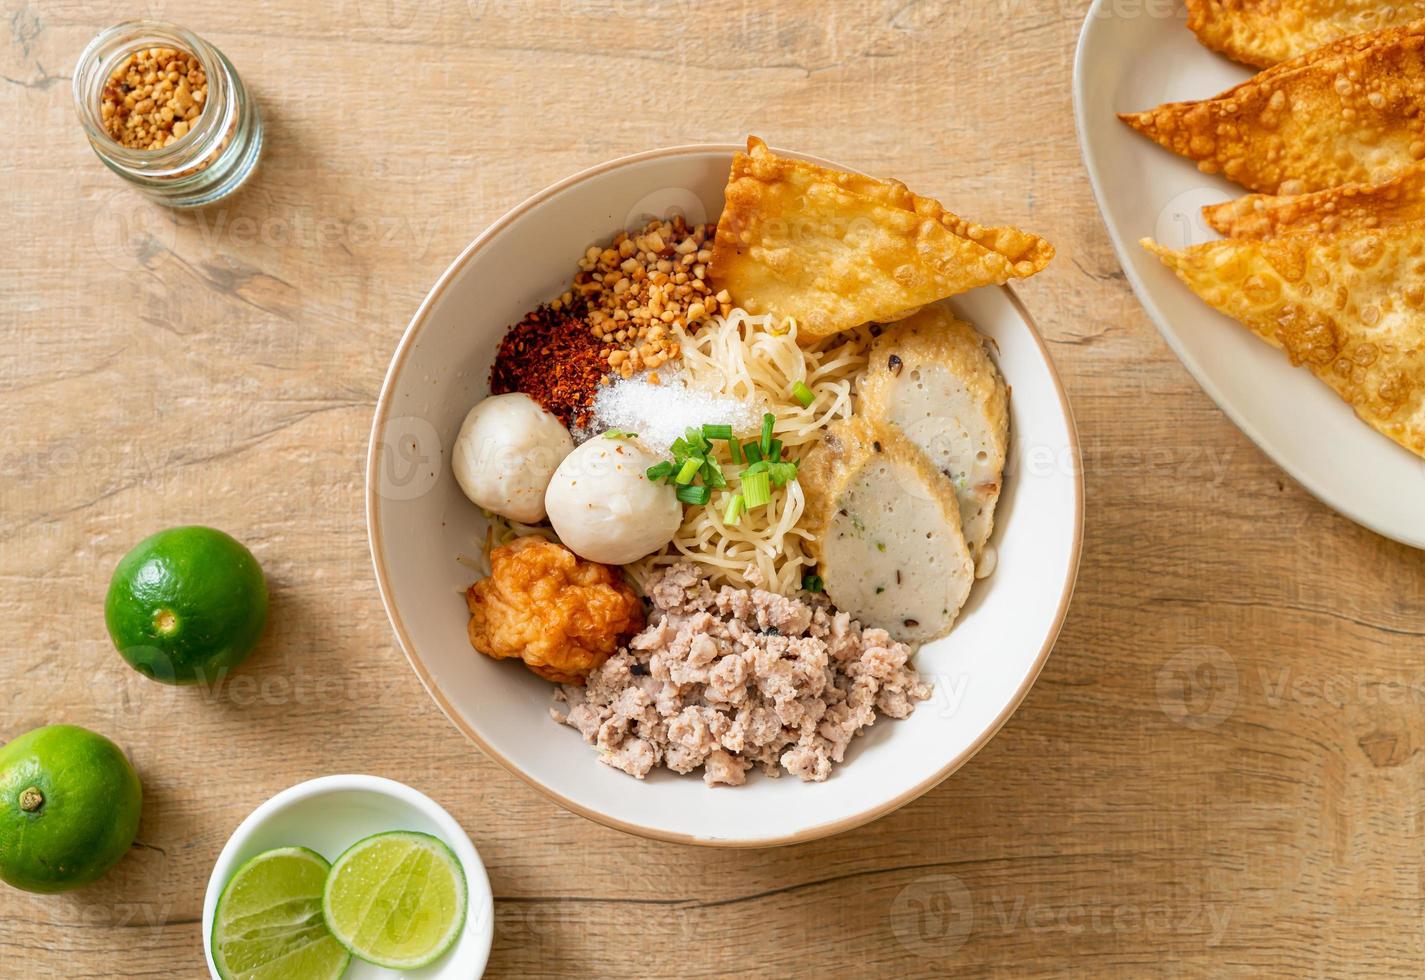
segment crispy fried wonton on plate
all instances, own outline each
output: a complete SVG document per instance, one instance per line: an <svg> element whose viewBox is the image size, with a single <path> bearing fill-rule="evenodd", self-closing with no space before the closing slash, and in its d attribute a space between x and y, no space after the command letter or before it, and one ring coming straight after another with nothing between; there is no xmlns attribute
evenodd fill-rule
<svg viewBox="0 0 1425 980"><path fill-rule="evenodd" d="M1304 365L1353 407L1358 416L1383 434L1420 456L1425 456L1425 222L1414 221L1377 229L1367 229L1328 236L1298 234L1262 241L1239 239L1218 240L1174 252L1145 238L1142 243L1209 305L1242 323L1268 343L1286 352L1293 364Z"/></svg>
<svg viewBox="0 0 1425 980"><path fill-rule="evenodd" d="M1374 0L1186 0L1187 24L1203 45L1245 64L1267 68L1347 36L1409 23L1425 17L1425 4L1414 2L1384 4Z"/></svg>
<svg viewBox="0 0 1425 980"><path fill-rule="evenodd" d="M1249 190L1269 194L1296 194L1352 183L1372 184L1390 179L1425 157L1425 52L1424 22L1347 38L1278 65L1211 99L1167 104L1145 112L1119 114L1124 122L1169 150L1195 161L1204 173L1219 173Z"/></svg>
<svg viewBox="0 0 1425 980"><path fill-rule="evenodd" d="M982 227L944 210L936 201L914 195L902 183L841 172L773 154L759 138L750 137L747 152L734 155L709 271L717 289L728 289L736 303L749 311L797 318L800 338L810 342L868 322L893 320L934 301L978 287L1034 275L1047 264L1055 252L1047 241L1018 229Z"/></svg>
<svg viewBox="0 0 1425 980"><path fill-rule="evenodd" d="M1203 207L1203 214L1208 225L1226 237L1261 239L1301 233L1328 234L1370 229L1410 221L1425 220L1425 166L1417 165L1396 178L1374 185L1350 185L1299 195L1248 195L1233 201Z"/></svg>

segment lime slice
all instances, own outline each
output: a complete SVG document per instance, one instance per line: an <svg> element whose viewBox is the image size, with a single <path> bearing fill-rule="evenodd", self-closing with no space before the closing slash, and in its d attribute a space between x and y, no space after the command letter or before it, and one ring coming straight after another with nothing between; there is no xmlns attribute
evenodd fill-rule
<svg viewBox="0 0 1425 980"><path fill-rule="evenodd" d="M322 893L330 865L321 855L302 847L289 847L267 851L246 862L227 884L216 906L212 939L213 960L222 980L333 980L342 976L350 962L350 953L327 931L322 914Z"/></svg>
<svg viewBox="0 0 1425 980"><path fill-rule="evenodd" d="M367 837L344 852L332 866L323 895L323 910L329 931L355 955L371 963L393 969L411 969L427 965L445 953L460 934L465 921L467 889L463 869L449 848L434 836L412 832L390 832Z"/></svg>

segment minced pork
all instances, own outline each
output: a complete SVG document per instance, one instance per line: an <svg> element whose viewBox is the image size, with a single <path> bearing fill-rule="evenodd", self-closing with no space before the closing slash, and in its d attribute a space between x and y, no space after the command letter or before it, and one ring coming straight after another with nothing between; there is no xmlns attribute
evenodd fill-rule
<svg viewBox="0 0 1425 980"><path fill-rule="evenodd" d="M741 785L754 764L773 777L785 770L807 781L825 781L855 735L875 722L878 713L899 719L907 717L932 689L908 663L913 651L878 628L865 628L820 600L804 601L759 589L711 588L690 563L681 563L655 574L646 585L653 608L648 626L589 676L586 686L563 685L552 717L577 729L605 763L641 779L658 764L683 774L701 767L707 785Z"/></svg>

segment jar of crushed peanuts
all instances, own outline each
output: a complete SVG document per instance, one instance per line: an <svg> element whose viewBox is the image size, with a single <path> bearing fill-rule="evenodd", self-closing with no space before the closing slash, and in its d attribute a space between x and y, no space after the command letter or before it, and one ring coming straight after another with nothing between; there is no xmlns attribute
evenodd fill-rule
<svg viewBox="0 0 1425 980"><path fill-rule="evenodd" d="M230 62L218 49L183 27L148 21L130 21L113 26L93 38L80 57L73 77L73 98L89 143L104 164L160 203L175 207L196 207L214 202L236 190L256 167L264 138L259 111Z"/></svg>

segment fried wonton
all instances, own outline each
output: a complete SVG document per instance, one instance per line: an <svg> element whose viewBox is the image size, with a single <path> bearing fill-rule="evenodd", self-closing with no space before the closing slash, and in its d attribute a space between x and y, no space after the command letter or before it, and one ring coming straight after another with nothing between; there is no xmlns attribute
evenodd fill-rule
<svg viewBox="0 0 1425 980"><path fill-rule="evenodd" d="M751 312L797 318L800 339L811 341L872 321L890 321L933 301L978 287L1037 274L1053 256L1053 247L1041 238L1013 228L985 228L945 211L937 202L911 194L902 184L838 171L774 155L761 140L751 137L747 152L734 155L709 271L715 287L731 292L734 302Z"/></svg>
<svg viewBox="0 0 1425 980"><path fill-rule="evenodd" d="M1408 23L1425 17L1425 4L1413 2L1386 5L1376 0L1186 0L1187 24L1203 45L1245 64L1267 68L1344 37Z"/></svg>
<svg viewBox="0 0 1425 980"><path fill-rule="evenodd" d="M1415 453L1425 457L1425 222L1408 223L1327 237L1301 234L1261 241L1231 239L1206 243L1175 252L1146 239L1142 243L1209 305L1244 324L1265 341L1286 352L1293 364L1306 366L1354 408L1358 416L1386 436Z"/></svg>
<svg viewBox="0 0 1425 980"><path fill-rule="evenodd" d="M1171 103L1143 113L1120 114L1121 120L1168 149L1194 161L1204 173L1218 173L1252 191L1269 194L1297 194L1351 183L1372 184L1387 180L1425 158L1425 50L1424 22L1347 38L1278 65L1213 98L1194 102Z"/></svg>
<svg viewBox="0 0 1425 980"><path fill-rule="evenodd" d="M1416 166L1397 177L1377 185L1349 185L1305 194L1284 196L1248 195L1236 200L1202 208L1208 225L1226 237L1264 239L1289 234L1338 234L1425 219L1425 167Z"/></svg>

